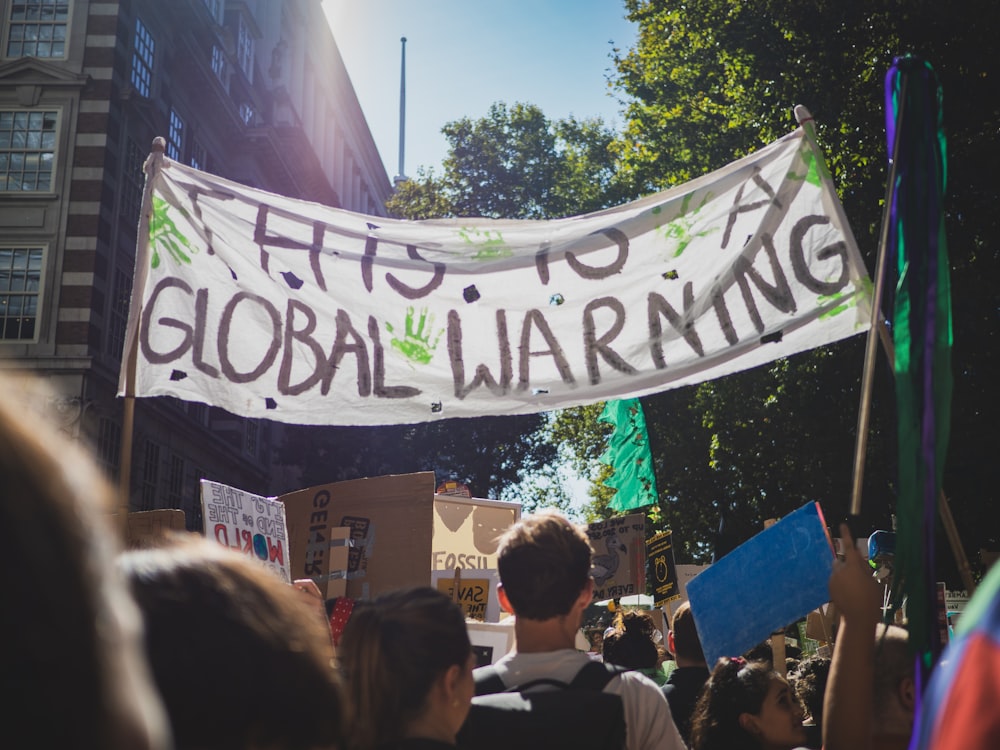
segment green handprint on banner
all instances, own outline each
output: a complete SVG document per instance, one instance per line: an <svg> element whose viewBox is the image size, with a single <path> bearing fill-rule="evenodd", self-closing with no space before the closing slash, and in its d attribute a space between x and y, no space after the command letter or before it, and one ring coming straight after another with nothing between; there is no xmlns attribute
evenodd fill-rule
<svg viewBox="0 0 1000 750"><path fill-rule="evenodd" d="M169 204L164 200L154 195L152 198L153 212L149 223L150 245L152 253L151 266L154 270L159 267L160 261L158 246L162 245L166 252L179 263L191 264L191 258L183 249L194 255L199 250L192 246L188 239L179 231L173 221L167 214ZM182 208L181 214L186 215Z"/></svg>
<svg viewBox="0 0 1000 750"><path fill-rule="evenodd" d="M797 181L802 180L817 187L821 185L823 178L830 178L831 176L823 158L812 146L809 142L804 141L800 150L801 155L807 170L805 175L796 174L793 170L788 172L788 179Z"/></svg>
<svg viewBox="0 0 1000 750"><path fill-rule="evenodd" d="M720 231L720 227L711 227L700 232L692 234L691 230L695 222L695 218L700 211L713 197L710 192L705 195L697 209L689 214L690 202L693 197L693 192L683 197L680 213L674 220L659 227L657 231L669 242L676 242L677 246L672 257L679 257L686 249L691 242L698 238L706 236L711 233ZM651 211L657 215L663 208L657 207Z"/></svg>
<svg viewBox="0 0 1000 750"><path fill-rule="evenodd" d="M842 295L838 294L817 296L816 306L821 307L840 297L844 298L840 304L820 314L820 319L826 320L834 317L858 304L860 298L864 297L871 300L873 292L873 282L866 276L853 282L856 291L850 295Z"/></svg>
<svg viewBox="0 0 1000 750"><path fill-rule="evenodd" d="M473 256L473 260L490 260L512 256L513 252L505 243L500 231L490 230L481 231L475 228L461 228L457 234L467 243L479 248L478 252Z"/></svg>
<svg viewBox="0 0 1000 750"><path fill-rule="evenodd" d="M434 315L428 313L428 308L422 308L415 326L415 311L413 307L408 307L405 322L405 331L402 338L393 337L390 345L412 362L427 364L431 361L434 352L444 332L442 328L434 337L433 330ZM395 329L388 321L385 326L389 332L393 333Z"/></svg>

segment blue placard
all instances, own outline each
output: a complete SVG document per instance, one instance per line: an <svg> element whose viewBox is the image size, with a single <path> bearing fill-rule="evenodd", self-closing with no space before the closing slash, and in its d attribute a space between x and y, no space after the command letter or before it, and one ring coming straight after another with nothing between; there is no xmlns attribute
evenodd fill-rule
<svg viewBox="0 0 1000 750"><path fill-rule="evenodd" d="M828 583L834 560L834 553L819 504L814 502L804 506L755 536L706 569L687 584L687 594L709 668L722 656L738 656L829 600Z"/></svg>

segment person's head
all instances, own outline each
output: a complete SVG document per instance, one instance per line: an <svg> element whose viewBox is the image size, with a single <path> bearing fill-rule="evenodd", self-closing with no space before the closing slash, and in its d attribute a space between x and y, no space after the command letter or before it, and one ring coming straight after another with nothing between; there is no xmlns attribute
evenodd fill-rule
<svg viewBox="0 0 1000 750"><path fill-rule="evenodd" d="M803 713L786 680L774 671L768 662L748 662L741 658L722 658L716 664L694 710L691 740L692 750L790 750L806 742L806 734L802 724Z"/></svg>
<svg viewBox="0 0 1000 750"><path fill-rule="evenodd" d="M892 625L878 625L876 632L873 697L873 713L876 732L891 734L908 734L912 725L916 699L916 688L914 674L914 659L908 647L908 632L903 628Z"/></svg>
<svg viewBox="0 0 1000 750"><path fill-rule="evenodd" d="M816 726L822 726L823 704L831 661L830 657L817 655L812 655L799 663L794 674L793 682L795 694L802 705L807 715Z"/></svg>
<svg viewBox="0 0 1000 750"><path fill-rule="evenodd" d="M632 669L651 669L656 667L659 660L659 654L654 639L655 624L649 614L636 610L625 610L620 612L616 619L613 631L604 637L602 650L604 662L614 664Z"/></svg>
<svg viewBox="0 0 1000 750"><path fill-rule="evenodd" d="M119 560L146 621L146 650L172 725L177 749L209 747L230 750L337 747L343 731L342 689L333 664L333 649L325 622L298 594L257 561L202 538L195 537L156 549L130 551Z"/></svg>
<svg viewBox="0 0 1000 750"><path fill-rule="evenodd" d="M706 665L706 661L697 631L692 611L689 602L685 601L678 607L673 616L668 637L668 648L675 656L679 666L695 666Z"/></svg>
<svg viewBox="0 0 1000 750"><path fill-rule="evenodd" d="M464 617L459 607L443 593L426 587L389 593L356 605L345 627L339 647L340 666L345 676L352 715L351 746L355 748L375 748L409 735L453 742L468 713L474 691L472 672L474 660Z"/></svg>
<svg viewBox="0 0 1000 750"><path fill-rule="evenodd" d="M0 402L0 524L4 531L5 564L0 575L3 602L0 606L0 640L5 645L0 676L5 736L31 739L32 746L112 749L165 747L167 740L167 721L152 685L141 647L141 619L112 560L118 544L110 525L112 492L91 459L47 420L43 404L53 397L39 383L0 376L4 397Z"/></svg>
<svg viewBox="0 0 1000 750"><path fill-rule="evenodd" d="M543 620L568 615L582 600L585 606L589 602L592 585L590 574L592 553L586 533L556 511L544 511L524 517L510 527L500 538L497 563L502 594L519 619Z"/></svg>

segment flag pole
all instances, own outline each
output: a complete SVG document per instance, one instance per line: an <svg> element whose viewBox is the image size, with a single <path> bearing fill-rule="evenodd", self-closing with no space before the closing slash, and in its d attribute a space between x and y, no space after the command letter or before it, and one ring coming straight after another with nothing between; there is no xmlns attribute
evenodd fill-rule
<svg viewBox="0 0 1000 750"><path fill-rule="evenodd" d="M154 180L162 165L166 143L164 137L155 137L152 143L151 152L144 164L145 180L139 219L137 247L129 318L126 334L126 344L120 376L119 390L124 397L124 404L119 464L119 500L118 513L123 542L127 540L128 519L133 451L135 396L135 384L138 350L138 335L142 304L149 265L149 231L152 208L152 192Z"/></svg>
<svg viewBox="0 0 1000 750"><path fill-rule="evenodd" d="M882 305L885 275L885 259L889 236L892 193L896 178L900 140L896 138L894 145L886 187L879 241L877 249L872 298L870 327L866 337L866 345L862 376L856 435L850 507L850 515L855 518L860 515L862 490L870 420L874 372L877 355L877 344L880 339L884 349L891 362L893 358L891 342L882 312ZM902 117L903 109L902 103L897 120ZM901 102L905 102L905 97L901 96ZM904 94L906 84L904 79Z"/></svg>

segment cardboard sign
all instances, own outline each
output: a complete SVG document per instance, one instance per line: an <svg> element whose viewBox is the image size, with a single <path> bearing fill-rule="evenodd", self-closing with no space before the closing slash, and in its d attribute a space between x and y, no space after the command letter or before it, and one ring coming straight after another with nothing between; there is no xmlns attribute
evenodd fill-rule
<svg viewBox="0 0 1000 750"><path fill-rule="evenodd" d="M393 589L431 585L428 561L431 557L434 491L434 474L430 472L350 480L322 485L282 495L278 499L284 503L289 532L291 569L295 578L329 577L336 568L331 562L330 553L343 548L343 536L338 540L332 529L345 526L352 546L347 547L346 595L352 599L368 599Z"/></svg>
<svg viewBox="0 0 1000 750"><path fill-rule="evenodd" d="M129 513L127 517L127 532L126 545L128 549L147 548L157 546L166 535L172 532L186 532L186 521L184 511L177 509L158 509L156 510Z"/></svg>
<svg viewBox="0 0 1000 750"><path fill-rule="evenodd" d="M453 574L455 569L472 570L497 569L496 554L499 536L521 517L521 504L477 498L467 498L437 494L434 499L433 530L433 550L430 563L430 570L446 570Z"/></svg>
<svg viewBox="0 0 1000 750"><path fill-rule="evenodd" d="M669 601L679 599L681 595L678 589L678 575L673 552L671 531L665 531L656 534L646 541L646 546L650 588L653 592L654 606L658 608Z"/></svg>
<svg viewBox="0 0 1000 750"><path fill-rule="evenodd" d="M829 600L828 581L833 566L834 552L818 503L809 503L744 543L690 581L687 589L696 625L708 664L712 666L719 657L739 655Z"/></svg>
<svg viewBox="0 0 1000 750"><path fill-rule="evenodd" d="M496 570L463 570L459 582L459 590L457 600L454 591L455 575L446 571L432 571L432 586L447 595L459 604L467 618L487 622L497 622L500 618L500 608L497 593L498 575Z"/></svg>
<svg viewBox="0 0 1000 750"><path fill-rule="evenodd" d="M594 598L598 601L645 593L645 514L639 513L616 517L588 525L587 532L594 553L591 572L594 579Z"/></svg>
<svg viewBox="0 0 1000 750"><path fill-rule="evenodd" d="M283 504L276 499L260 496L216 482L202 479L200 483L205 535L223 545L240 551L263 562L286 582L291 582L288 552L288 538Z"/></svg>

